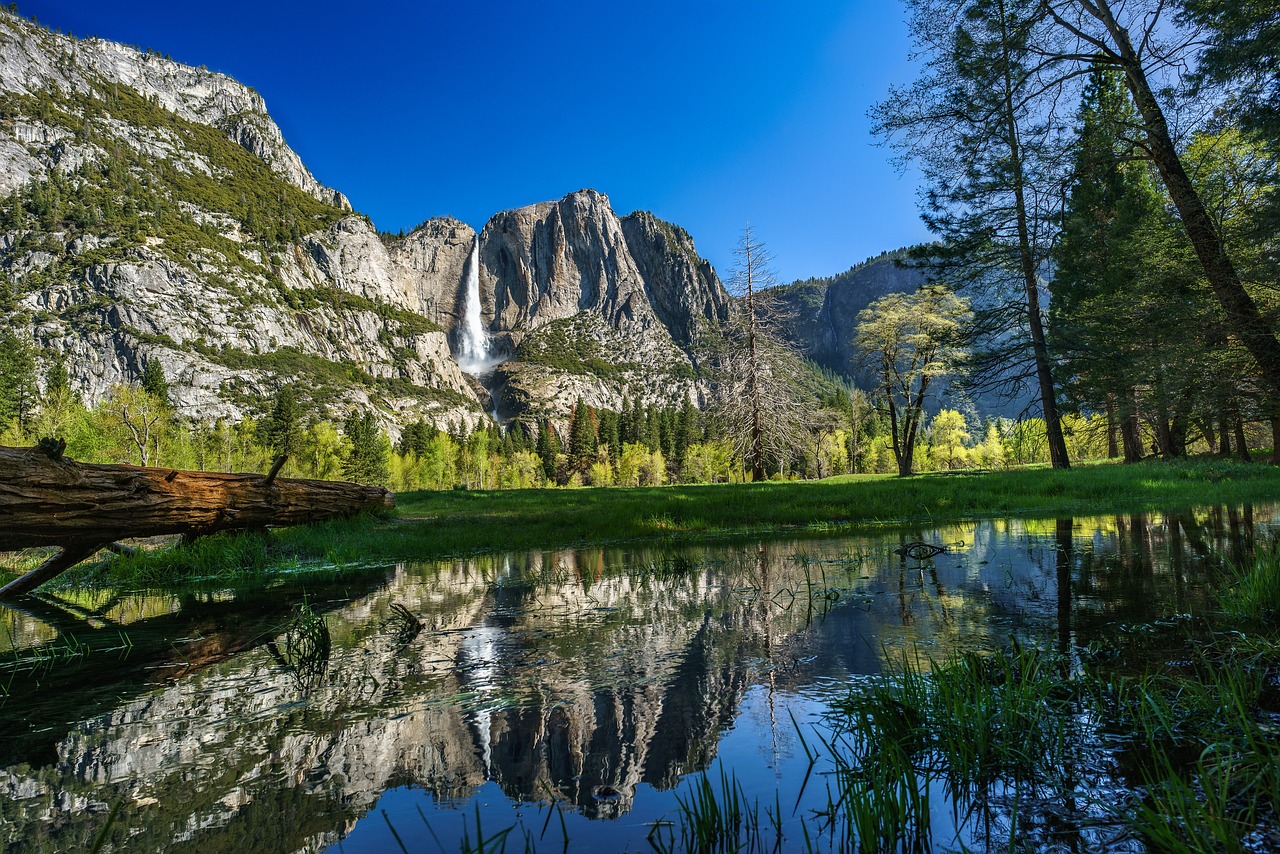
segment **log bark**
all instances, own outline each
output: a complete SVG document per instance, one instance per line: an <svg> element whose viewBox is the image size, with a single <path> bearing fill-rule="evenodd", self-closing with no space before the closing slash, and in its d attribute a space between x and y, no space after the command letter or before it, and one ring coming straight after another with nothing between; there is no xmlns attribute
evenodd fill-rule
<svg viewBox="0 0 1280 854"><path fill-rule="evenodd" d="M188 471L127 465L94 465L56 458L41 448L25 449L0 447L0 550L55 546L64 549L57 566L71 555L90 549L89 553L121 539L175 534L200 536L221 531L302 524L395 506L392 496L385 488L340 482L268 477L262 475Z"/></svg>

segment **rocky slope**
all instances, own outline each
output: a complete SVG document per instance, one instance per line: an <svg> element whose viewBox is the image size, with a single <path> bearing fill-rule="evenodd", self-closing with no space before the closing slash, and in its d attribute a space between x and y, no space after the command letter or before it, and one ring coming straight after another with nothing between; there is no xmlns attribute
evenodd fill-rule
<svg viewBox="0 0 1280 854"><path fill-rule="evenodd" d="M875 380L866 369L862 355L852 343L859 313L876 300L890 293L915 291L927 278L921 271L900 266L898 262L903 256L902 250L879 256L836 276L802 281L776 289L782 316L782 330L790 342L820 365L836 373L853 378L861 388L870 388Z"/></svg>
<svg viewBox="0 0 1280 854"><path fill-rule="evenodd" d="M288 147L259 94L229 78L99 39L76 40L0 10L0 195L0 319L37 346L43 364L63 357L74 384L93 405L115 384L137 380L146 361L157 358L166 369L179 413L196 419L238 418L259 406L282 382L300 383L322 415L340 417L352 408L372 408L392 432L411 419L475 424L499 397L504 417L538 414L563 417L579 396L596 406L619 408L624 397L668 402L701 397L690 349L699 323L726 317L729 303L713 269L699 257L688 234L643 212L619 219L601 194L586 189L563 199L497 214L481 232L449 219L429 220L404 238L385 239L336 192L321 185ZM481 381L463 374L454 358L472 281L478 283L482 323L494 354L513 358Z"/></svg>
<svg viewBox="0 0 1280 854"><path fill-rule="evenodd" d="M712 267L698 255L686 232L641 211L619 219L603 194L585 189L560 200L501 213L491 219L480 234L480 285L484 314L498 350L514 356L498 370L495 385L500 414L508 416L523 412L554 414L566 413L578 397L595 406L620 410L624 396L638 401L673 404L688 398L700 402L693 347L699 323L728 319L729 300Z"/></svg>

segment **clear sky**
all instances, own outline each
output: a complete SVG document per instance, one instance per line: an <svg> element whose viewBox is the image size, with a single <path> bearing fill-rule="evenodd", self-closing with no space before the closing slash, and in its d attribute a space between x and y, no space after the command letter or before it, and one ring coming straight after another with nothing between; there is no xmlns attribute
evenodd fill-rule
<svg viewBox="0 0 1280 854"><path fill-rule="evenodd" d="M381 230L406 230L431 216L452 215L479 229L492 214L591 186L607 194L620 215L642 208L688 229L703 255L726 276L741 227L748 221L773 254L780 280L836 274L871 255L928 237L916 213L915 175L899 176L869 134L866 110L894 84L913 79L903 10L894 0L645 0L442 2L234 0L212 3L171 0L24 0L18 10L50 27L155 49L180 61L221 71L258 90L290 143L319 180L344 192Z"/></svg>

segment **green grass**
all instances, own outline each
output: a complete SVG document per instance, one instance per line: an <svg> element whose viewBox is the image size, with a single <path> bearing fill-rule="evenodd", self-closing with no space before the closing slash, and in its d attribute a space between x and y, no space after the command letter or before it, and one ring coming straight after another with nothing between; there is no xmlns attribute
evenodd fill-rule
<svg viewBox="0 0 1280 854"><path fill-rule="evenodd" d="M103 581L180 586L199 579L259 578L277 569L336 568L487 553L627 543L681 543L767 536L834 536L870 528L992 517L1046 518L1248 502L1280 501L1280 467L1217 460L1085 466L1066 471L1035 469L994 472L927 475L904 479L881 476L847 476L823 481L636 488L413 492L397 496L398 510L391 517L336 521L275 531L269 536L219 537L160 552L111 559ZM69 578L81 582L89 577L83 569Z"/></svg>
<svg viewBox="0 0 1280 854"><path fill-rule="evenodd" d="M1187 642L1183 650L1195 665L1179 673L1160 668L1134 677L1089 668L1075 673L1054 654L1016 646L983 657L971 652L941 662L905 657L871 687L855 688L832 712L841 734L824 748L837 766L824 819L846 833L844 849L897 850L930 845L928 791L933 780L943 783L956 823L981 834L997 827L989 821L999 811L1010 850L1023 850L1018 828L1018 805L1030 803L1033 813L1049 802L1109 811L1112 825L1160 851L1205 852L1261 850L1247 840L1274 840L1280 811L1280 750L1269 722L1275 699L1266 697L1268 676L1275 671L1278 650L1273 635L1241 651L1231 639ZM1103 799L1091 793L1089 776L1112 762L1126 784Z"/></svg>
<svg viewBox="0 0 1280 854"><path fill-rule="evenodd" d="M1229 615L1237 620L1274 625L1280 617L1280 548L1273 544L1270 548L1260 549L1252 566L1244 567L1225 590L1220 593L1218 598L1219 606Z"/></svg>

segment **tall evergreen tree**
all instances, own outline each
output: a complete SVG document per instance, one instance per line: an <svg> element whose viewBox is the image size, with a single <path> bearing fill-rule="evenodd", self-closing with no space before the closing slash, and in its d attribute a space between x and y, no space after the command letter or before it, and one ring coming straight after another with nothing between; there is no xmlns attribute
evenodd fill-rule
<svg viewBox="0 0 1280 854"><path fill-rule="evenodd" d="M1138 385L1145 380L1138 368L1139 348L1149 343L1137 330L1129 302L1142 275L1147 249L1138 238L1163 212L1143 161L1134 158L1130 136L1137 119L1117 74L1106 70L1093 71L1079 111L1079 129L1070 188L1057 252L1052 312L1055 350L1063 362L1070 392L1077 403L1105 410L1120 431L1126 462L1141 458L1143 451L1138 416Z"/></svg>
<svg viewBox="0 0 1280 854"><path fill-rule="evenodd" d="M36 365L32 347L9 331L0 335L0 430L16 421L20 432L26 433L27 423L33 412L36 396Z"/></svg>
<svg viewBox="0 0 1280 854"><path fill-rule="evenodd" d="M145 360L140 383L143 390L165 406L171 405L170 396L170 387L161 362L156 357L151 357Z"/></svg>
<svg viewBox="0 0 1280 854"><path fill-rule="evenodd" d="M544 476L549 484L556 484L558 471L557 458L561 451L561 446L558 435L549 420L544 420L540 427L538 436L537 453L542 462Z"/></svg>
<svg viewBox="0 0 1280 854"><path fill-rule="evenodd" d="M570 420L569 437L567 452L571 471L585 475L596 460L598 441L596 420L593 412L580 398L576 404Z"/></svg>
<svg viewBox="0 0 1280 854"><path fill-rule="evenodd" d="M343 476L354 482L365 484L383 484L389 475L390 444L378 424L376 417L370 411L359 414L353 412L345 419L343 433L348 443L342 466Z"/></svg>
<svg viewBox="0 0 1280 854"><path fill-rule="evenodd" d="M907 0L914 39L927 55L926 71L912 87L891 90L890 98L873 109L877 132L921 167L929 186L922 217L943 242L921 258L954 287L972 294L977 330L983 333L984 351L976 353L971 375L986 384L1000 387L1033 381L1045 420L1051 460L1055 468L1069 467L1042 308L1043 276L1057 218L1057 124L1039 101L1038 56L1032 37L1043 32L1041 0Z"/></svg>
<svg viewBox="0 0 1280 854"><path fill-rule="evenodd" d="M306 411L298 399L296 389L291 385L284 385L279 388L273 397L272 408L260 425L266 445L277 455L294 456L300 450L303 428L302 421Z"/></svg>
<svg viewBox="0 0 1280 854"><path fill-rule="evenodd" d="M1195 34L1177 30L1174 5L1161 0L1138 0L1121 3L1110 0L1039 0L1045 22L1052 22L1058 43L1040 42L1037 52L1044 66L1060 68L1057 80L1048 82L1043 89L1051 95L1083 62L1120 69L1140 120L1142 147L1157 170L1227 326L1254 359L1266 387L1266 407L1280 427L1280 341L1272 318L1268 318L1246 286L1221 232L1185 164L1165 113L1170 94L1182 87L1158 79L1189 65L1189 53L1201 43ZM1266 21L1273 32L1276 19L1273 0L1262 0L1255 10L1243 9L1240 21Z"/></svg>

